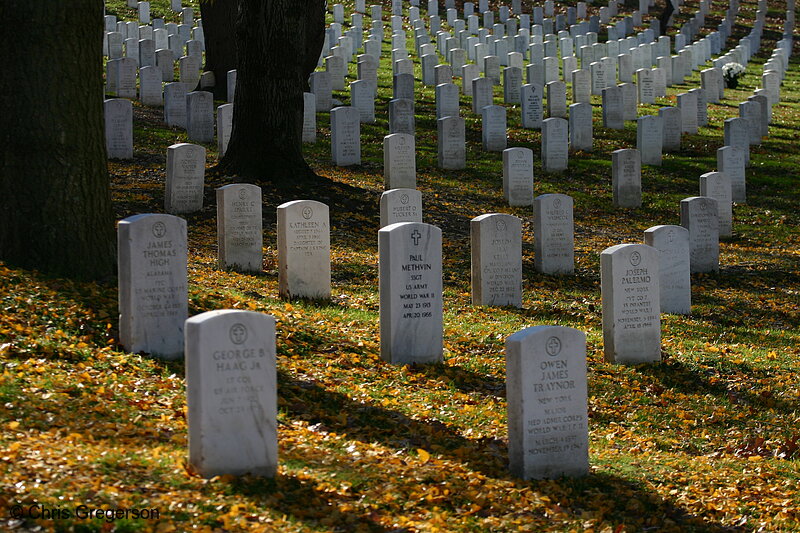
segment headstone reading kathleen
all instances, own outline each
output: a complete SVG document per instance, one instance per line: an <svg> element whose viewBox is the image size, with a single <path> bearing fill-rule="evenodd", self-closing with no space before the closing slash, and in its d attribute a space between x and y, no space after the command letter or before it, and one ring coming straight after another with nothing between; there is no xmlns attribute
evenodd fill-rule
<svg viewBox="0 0 800 533"><path fill-rule="evenodd" d="M296 200L279 205L277 209L277 232L279 283L279 293L282 298L291 298L326 299L330 297L331 291L330 239L329 207L323 203L311 200Z"/></svg>

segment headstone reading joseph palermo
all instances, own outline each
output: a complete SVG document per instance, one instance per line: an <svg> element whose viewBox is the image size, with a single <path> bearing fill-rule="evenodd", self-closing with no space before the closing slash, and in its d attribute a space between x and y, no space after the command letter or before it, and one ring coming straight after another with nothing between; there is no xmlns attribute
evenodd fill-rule
<svg viewBox="0 0 800 533"><path fill-rule="evenodd" d="M658 250L643 244L621 244L605 249L601 254L601 283L602 315L605 359L610 362L632 364L659 361L661 357L660 350L661 329L660 320L659 265Z"/></svg>

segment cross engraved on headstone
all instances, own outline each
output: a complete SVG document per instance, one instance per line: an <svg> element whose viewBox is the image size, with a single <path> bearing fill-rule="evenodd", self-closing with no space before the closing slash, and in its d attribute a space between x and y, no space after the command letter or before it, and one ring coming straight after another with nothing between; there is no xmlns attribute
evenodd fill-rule
<svg viewBox="0 0 800 533"><path fill-rule="evenodd" d="M411 237L412 241L413 240L415 246L419 244L419 241L421 237L421 234L416 229L412 232Z"/></svg>
<svg viewBox="0 0 800 533"><path fill-rule="evenodd" d="M156 238L161 238L165 235L166 231L166 227L164 223L162 222L156 222L153 226L152 230L153 234Z"/></svg>
<svg viewBox="0 0 800 533"><path fill-rule="evenodd" d="M559 354L561 350L561 341L556 337L550 337L547 341L546 345L546 349L547 353L551 356L555 356Z"/></svg>
<svg viewBox="0 0 800 533"><path fill-rule="evenodd" d="M240 323L235 323L230 329L229 335L231 340L234 344L239 345L243 343L247 340L247 330L245 326Z"/></svg>

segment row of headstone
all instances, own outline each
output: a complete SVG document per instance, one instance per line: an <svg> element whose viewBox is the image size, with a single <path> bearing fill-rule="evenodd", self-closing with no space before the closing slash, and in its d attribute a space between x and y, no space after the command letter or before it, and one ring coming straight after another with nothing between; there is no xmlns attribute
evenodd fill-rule
<svg viewBox="0 0 800 533"><path fill-rule="evenodd" d="M277 463L276 398L274 320L263 314L237 311L213 311L185 321L191 461L205 477L224 473L274 475ZM585 335L569 328L543 326L522 331L507 340L510 468L519 477L532 478L584 475L588 472L588 428L586 412ZM701 197L681 201L682 227L659 226L646 231L646 245L618 245L601 253L604 341L607 358L622 363L654 361L660 359L660 313L665 308L665 287L682 287L681 297L686 295L686 254L695 272L711 261L715 226L719 229L718 200L714 198L719 172L701 177ZM381 282L381 330L382 356L392 362L441 361L441 231L417 221L388 225L379 235L382 281L387 280L386 296ZM186 223L169 215L139 215L120 222L120 280L125 267L130 281L125 298L120 284L121 336L125 344L156 319L173 324L181 314L181 293L185 291ZM518 218L507 215L489 214L473 219L473 298L478 301L515 301L521 288L521 258L517 264L517 235L521 230ZM279 227L297 230L294 252L308 254L323 244L313 210L325 205L303 201L284 204L283 226L279 210ZM260 205L260 191L247 191L245 185L231 185L232 205L242 217L253 216L252 206ZM234 447L218 436L240 426L246 420L250 428ZM536 209L560 220L564 219L560 203ZM663 281L671 263L674 267L672 281ZM167 346L162 355L174 355Z"/></svg>
<svg viewBox="0 0 800 533"><path fill-rule="evenodd" d="M164 214L146 214L126 218L118 224L120 335L122 344L131 352L143 351L171 359L182 353L182 326L187 314L186 269L187 262L186 235L186 222L177 216ZM287 298L325 299L330 297L330 232L327 205L311 200L299 200L278 205L278 259L280 296ZM260 273L262 262L262 240L261 191L256 185L232 184L217 189L219 268ZM197 184L194 169L172 172L173 206L182 204L175 198L186 192L192 197ZM170 158L173 167L187 161L194 165L196 160L186 154L202 151L202 147L184 144L171 147Z"/></svg>
<svg viewBox="0 0 800 533"><path fill-rule="evenodd" d="M492 109L489 114L483 122L486 126L483 130L484 141L483 142L485 148L491 150L500 150L504 148L503 142L505 137L502 133L501 128L497 127L493 128L491 124L502 124L502 117L498 117L499 121L490 119L492 115L497 115L496 109L503 109L498 107ZM457 91L449 98L446 96L455 91L445 91L444 88L455 89L452 84L446 84L441 87L437 87L437 117L441 119L450 114L457 113L457 111L447 107L447 103L455 101L457 110ZM591 149L591 129L579 127L574 127L570 129L570 140L569 145L574 149ZM654 144L645 142L642 148L645 163L658 164L660 160L660 156L659 151ZM658 119L643 119L642 132L646 138L649 133L650 138L655 139L658 135ZM410 74L406 74L400 73L395 80L395 89L396 93L399 91L399 79L404 76L410 77L412 90L408 94L395 94L395 96L406 96L413 100L413 79ZM464 163L462 162L460 157L456 157L451 165L447 164L439 166L454 168L463 168ZM571 120L578 120L574 117L581 117L580 108L576 108L574 115L570 112ZM675 130L662 127L663 136L667 136L669 131L670 132ZM552 142L548 145L557 146L559 151L563 143L557 142ZM473 85L482 81L487 82L486 78L473 79ZM640 69L639 76L641 78L646 73L651 71L644 69ZM645 93L650 94L646 89L647 85L646 81L640 84L640 89L643 85ZM554 166L547 165L546 169L560 169L558 165ZM473 98L473 106L478 106L479 99ZM452 145L456 147L461 144L457 139ZM698 108L698 118L704 114ZM449 67L449 65L438 65L438 67L445 68ZM352 162L346 164L354 164L360 160L356 159ZM452 75L452 69L448 68L448 72ZM648 101L648 97L644 96L643 100ZM362 122L364 113L361 111ZM337 150L335 146L331 150L333 151ZM525 102L523 99L523 107L525 107ZM455 131L451 126L450 131ZM402 99L396 99L398 103ZM456 95L456 99L451 97ZM390 124L395 121L390 120ZM406 119L406 123L411 122ZM440 143L440 153L442 151ZM338 160L335 156L333 160ZM449 75L443 79L449 78ZM674 142L673 144L667 146L674 146ZM390 105L390 109L394 106ZM354 138L351 134L350 138ZM547 159L545 151L545 159Z"/></svg>
<svg viewBox="0 0 800 533"><path fill-rule="evenodd" d="M273 478L278 465L276 341L275 318L269 315L250 311L225 309L206 312L185 320L187 392L190 464L203 477L247 474ZM509 468L512 474L523 479L534 479L583 476L589 473L588 435L588 407L585 333L575 329L561 326L537 326L528 328L508 337L506 343L509 450ZM399 310L398 316L386 317L394 324L410 327L418 335L398 334L386 342L397 351L398 360L417 348L424 359L439 360L440 354L424 350L425 342L434 347L441 344L440 330L421 321L400 317L409 314L423 314ZM382 236L382 241L406 248L397 239L409 238L415 230L432 230L428 253L436 251L436 227L415 227L409 223L394 227ZM432 310L437 301L414 300L414 305L429 303ZM419 294L401 289L396 295ZM425 280L436 285L435 276L428 276ZM423 262L428 257L417 252Z"/></svg>

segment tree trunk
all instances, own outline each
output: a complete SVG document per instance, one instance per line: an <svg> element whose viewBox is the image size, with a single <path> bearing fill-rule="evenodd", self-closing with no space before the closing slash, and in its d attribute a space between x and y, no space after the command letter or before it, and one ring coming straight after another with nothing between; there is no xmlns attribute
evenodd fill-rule
<svg viewBox="0 0 800 533"><path fill-rule="evenodd" d="M97 279L114 274L115 256L115 237L104 139L102 50L103 4L101 0L74 0L70 2L32 2L25 0L3 0L0 4L0 32L3 36L2 54L6 63L0 82L1 113L0 138L3 162L0 178L0 258L11 264L81 279Z"/></svg>
<svg viewBox="0 0 800 533"><path fill-rule="evenodd" d="M213 71L215 79L214 96L216 100L227 100L227 72L236 68L236 43L234 37L235 22L239 3L235 0L201 0L199 4L202 18L205 38L205 62L204 71Z"/></svg>
<svg viewBox="0 0 800 533"><path fill-rule="evenodd" d="M674 11L674 7L671 0L664 0L664 7L661 14L659 18L659 26L661 35L667 35L668 24L671 17Z"/></svg>
<svg viewBox="0 0 800 533"><path fill-rule="evenodd" d="M239 9L236 26L237 59L237 80L232 133L226 153L218 166L222 172L239 175L249 181L291 184L301 180L318 179L302 156L303 93L309 76L316 66L323 43L325 0L239 0Z"/></svg>

